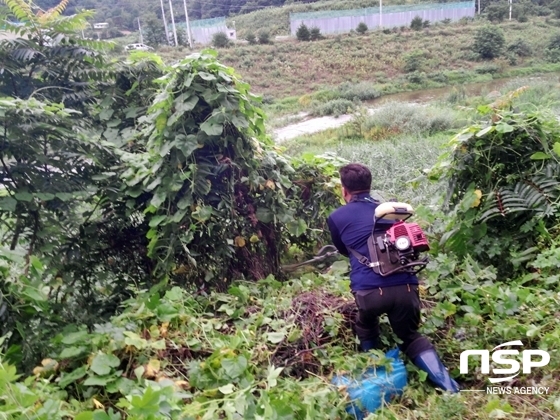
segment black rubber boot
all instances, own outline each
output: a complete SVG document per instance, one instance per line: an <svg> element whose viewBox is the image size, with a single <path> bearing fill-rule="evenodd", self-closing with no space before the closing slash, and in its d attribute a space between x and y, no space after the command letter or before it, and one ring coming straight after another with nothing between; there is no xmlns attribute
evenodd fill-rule
<svg viewBox="0 0 560 420"><path fill-rule="evenodd" d="M436 351L433 349L426 350L419 354L413 359L413 363L418 367L428 373L428 377L433 384L442 389L454 393L459 392L459 387L455 380L452 379L447 370L441 361Z"/></svg>

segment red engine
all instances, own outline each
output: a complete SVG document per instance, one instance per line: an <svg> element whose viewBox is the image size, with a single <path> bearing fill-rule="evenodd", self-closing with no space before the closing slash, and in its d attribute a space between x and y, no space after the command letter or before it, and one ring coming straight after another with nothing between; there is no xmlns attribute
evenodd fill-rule
<svg viewBox="0 0 560 420"><path fill-rule="evenodd" d="M417 253L428 251L429 247L427 239L423 231L417 223L407 223L403 221L398 221L386 232L389 237L391 243L398 251L406 253L406 251L410 251Z"/></svg>

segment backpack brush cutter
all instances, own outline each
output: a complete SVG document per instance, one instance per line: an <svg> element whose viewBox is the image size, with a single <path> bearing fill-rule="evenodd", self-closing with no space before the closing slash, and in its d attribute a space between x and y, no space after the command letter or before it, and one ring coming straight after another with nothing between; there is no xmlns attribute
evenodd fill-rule
<svg viewBox="0 0 560 420"><path fill-rule="evenodd" d="M387 202L377 206L374 215L374 220L372 232L367 242L369 258L350 248L349 251L357 258L360 263L370 267L377 275L388 276L395 273L405 272L415 274L425 268L429 261L428 256L421 257L421 253L429 250L429 245L426 236L418 224L404 222L414 214L414 210L409 204L396 202ZM393 222L392 226L384 232L378 230L378 224L387 224L388 220Z"/></svg>
<svg viewBox="0 0 560 420"><path fill-rule="evenodd" d="M372 232L367 242L369 258L351 248L347 248L357 259L360 263L369 267L377 274L384 277L392 274L404 272L415 274L425 268L429 261L428 256L421 257L421 253L429 251L429 245L426 236L418 224L405 222L414 214L413 208L409 204L396 202L387 202L377 206L374 215L374 220ZM322 248L314 258L303 262L282 267L285 271L289 271L301 266L322 261L338 253L332 244ZM392 221L392 226L385 231L379 231L379 225L386 225Z"/></svg>

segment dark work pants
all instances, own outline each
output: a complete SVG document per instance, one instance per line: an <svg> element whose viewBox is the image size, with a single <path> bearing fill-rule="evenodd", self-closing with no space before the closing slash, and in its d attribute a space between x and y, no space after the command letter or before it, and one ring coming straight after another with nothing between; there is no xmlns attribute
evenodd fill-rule
<svg viewBox="0 0 560 420"><path fill-rule="evenodd" d="M361 342L368 341L373 341L377 342L380 334L379 327L379 315L387 314L392 330L402 342L398 347L413 360L419 354L426 350L434 348L429 340L420 334L418 330L420 323L420 302L418 285L408 285L403 285L364 290L353 292L358 309L358 314L355 326L356 333Z"/></svg>

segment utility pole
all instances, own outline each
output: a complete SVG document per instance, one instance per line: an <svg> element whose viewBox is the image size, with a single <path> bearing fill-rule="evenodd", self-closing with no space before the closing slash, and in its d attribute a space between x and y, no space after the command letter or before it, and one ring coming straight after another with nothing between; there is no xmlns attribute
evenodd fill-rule
<svg viewBox="0 0 560 420"><path fill-rule="evenodd" d="M140 43L143 44L143 37L140 23L140 19L138 16L137 20L138 18L138 23L140 38Z"/></svg>
<svg viewBox="0 0 560 420"><path fill-rule="evenodd" d="M169 4L170 8L171 17L173 28L174 39L175 43L175 47L179 46L178 45L177 35L175 23L174 18L172 3L172 0L169 0Z"/></svg>
<svg viewBox="0 0 560 420"><path fill-rule="evenodd" d="M183 0L185 13L186 24L186 28L189 46L191 50L193 48L190 27L186 0Z"/></svg>
<svg viewBox="0 0 560 420"><path fill-rule="evenodd" d="M480 4L480 0L478 0L478 12L479 16L481 12L480 8L481 8Z"/></svg>
<svg viewBox="0 0 560 420"><path fill-rule="evenodd" d="M160 0L161 8L162 12L162 16L165 30L165 34L168 45L169 45L170 42L168 28L167 24L166 19L165 13L163 0Z"/></svg>
<svg viewBox="0 0 560 420"><path fill-rule="evenodd" d="M380 0L379 3L379 25L381 29L382 27L382 0Z"/></svg>
<svg viewBox="0 0 560 420"><path fill-rule="evenodd" d="M509 0L509 19L511 22L512 16L512 0Z"/></svg>

